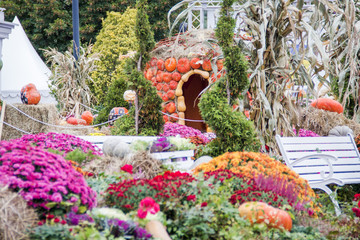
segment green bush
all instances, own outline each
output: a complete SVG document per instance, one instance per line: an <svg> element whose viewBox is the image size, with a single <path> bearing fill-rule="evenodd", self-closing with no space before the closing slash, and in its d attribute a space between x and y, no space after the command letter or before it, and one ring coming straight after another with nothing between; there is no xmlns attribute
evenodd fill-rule
<svg viewBox="0 0 360 240"><path fill-rule="evenodd" d="M133 51L138 48L138 42L135 35L136 9L131 9L129 8L122 14L115 12L109 12L106 19L103 22L103 27L97 37L92 52L101 54L100 61L97 62L97 70L93 72L91 76L94 82L90 83L90 87L96 98L99 103L104 102L107 91L112 82L120 79L123 73L122 70L123 63L119 57ZM117 94L122 97L123 92L118 92ZM120 106L125 103L118 103L115 105Z"/></svg>

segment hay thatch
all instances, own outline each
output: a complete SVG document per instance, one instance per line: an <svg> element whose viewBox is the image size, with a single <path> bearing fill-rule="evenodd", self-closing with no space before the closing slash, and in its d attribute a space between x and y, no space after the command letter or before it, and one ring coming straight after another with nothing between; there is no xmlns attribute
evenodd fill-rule
<svg viewBox="0 0 360 240"><path fill-rule="evenodd" d="M35 210L29 207L24 199L19 195L9 190L5 187L0 187L0 240L19 240L28 238L26 232L29 229L35 226L39 220L35 211Z"/></svg>
<svg viewBox="0 0 360 240"><path fill-rule="evenodd" d="M106 156L102 156L101 158L94 160L86 164L81 168L85 171L92 172L96 174L104 173L107 175L112 175L116 172L120 172L120 168L125 165L128 164L133 166L133 171L138 177L145 178L149 179L154 177L159 174L162 170L161 169L162 164L160 160L155 159L147 152L136 152L138 153L128 155L124 158Z"/></svg>
<svg viewBox="0 0 360 240"><path fill-rule="evenodd" d="M46 132L49 130L49 126L42 124L31 119L19 112L10 105L6 105L4 121L5 122L13 126L22 130L33 134L34 133ZM54 104L42 104L34 105L16 104L12 104L17 108L28 115L43 122L51 124L56 124L58 117L56 108ZM20 131L8 126L4 123L1 139L3 140L7 140L21 137L24 133Z"/></svg>
<svg viewBox="0 0 360 240"><path fill-rule="evenodd" d="M212 46L218 54L222 54L220 47L216 44L212 42L210 48L209 41L215 39L215 32L212 30L191 30L173 37L162 40L157 43L154 49L151 53L152 56L159 58L165 59L169 57L176 57L174 58L186 57L190 58L191 57L207 57L210 59L214 53L210 51Z"/></svg>
<svg viewBox="0 0 360 240"><path fill-rule="evenodd" d="M347 126L354 131L354 136L360 135L360 124L354 121L347 118L342 114L322 110L314 108L310 106L310 107L306 108L301 112L299 124L301 128L313 131L314 132L321 136L328 136L329 131L333 128L337 126Z"/></svg>

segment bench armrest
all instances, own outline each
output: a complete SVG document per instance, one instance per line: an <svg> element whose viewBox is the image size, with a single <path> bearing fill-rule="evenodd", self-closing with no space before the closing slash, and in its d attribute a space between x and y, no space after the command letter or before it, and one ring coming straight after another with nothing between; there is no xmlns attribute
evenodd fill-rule
<svg viewBox="0 0 360 240"><path fill-rule="evenodd" d="M330 180L332 177L334 172L333 171L333 165L332 167L333 161L337 161L337 158L334 156L326 154L322 154L321 153L317 154L312 154L298 159L292 162L289 166L293 171L294 169L293 167L299 163L309 159L316 158L319 160L323 160L328 163L329 168L329 172L328 176L325 176L325 171L323 170L320 171L321 176L323 179L323 181Z"/></svg>

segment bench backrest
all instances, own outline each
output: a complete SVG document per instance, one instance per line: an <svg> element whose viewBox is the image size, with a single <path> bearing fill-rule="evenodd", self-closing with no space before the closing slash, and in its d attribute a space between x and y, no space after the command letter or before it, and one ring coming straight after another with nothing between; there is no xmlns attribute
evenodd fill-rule
<svg viewBox="0 0 360 240"><path fill-rule="evenodd" d="M333 170L332 178L339 179L346 183L360 183L360 156L352 135L347 136L335 137L284 137L276 136L276 140L284 160L289 167L290 167L302 177L306 179L310 182L314 181L314 182L323 180L324 178L321 173L330 174ZM333 159L329 158L328 162L321 157L323 155L329 155L333 156Z"/></svg>

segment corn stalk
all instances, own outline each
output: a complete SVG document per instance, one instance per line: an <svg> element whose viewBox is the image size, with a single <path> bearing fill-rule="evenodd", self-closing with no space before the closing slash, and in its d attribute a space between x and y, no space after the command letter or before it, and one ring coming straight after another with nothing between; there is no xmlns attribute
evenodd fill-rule
<svg viewBox="0 0 360 240"><path fill-rule="evenodd" d="M85 49L80 46L80 54L78 60L75 59L70 49L64 53L59 52L55 49L44 50L44 54L47 59L47 63L51 64L52 75L50 78L51 83L50 88L52 91L60 106L60 114L67 114L76 108L75 116L78 116L82 111L87 110L83 105L90 107L94 97L88 86L89 81L93 81L89 74L96 69L95 61L99 60L99 54L93 54L90 56L92 45L90 45Z"/></svg>

